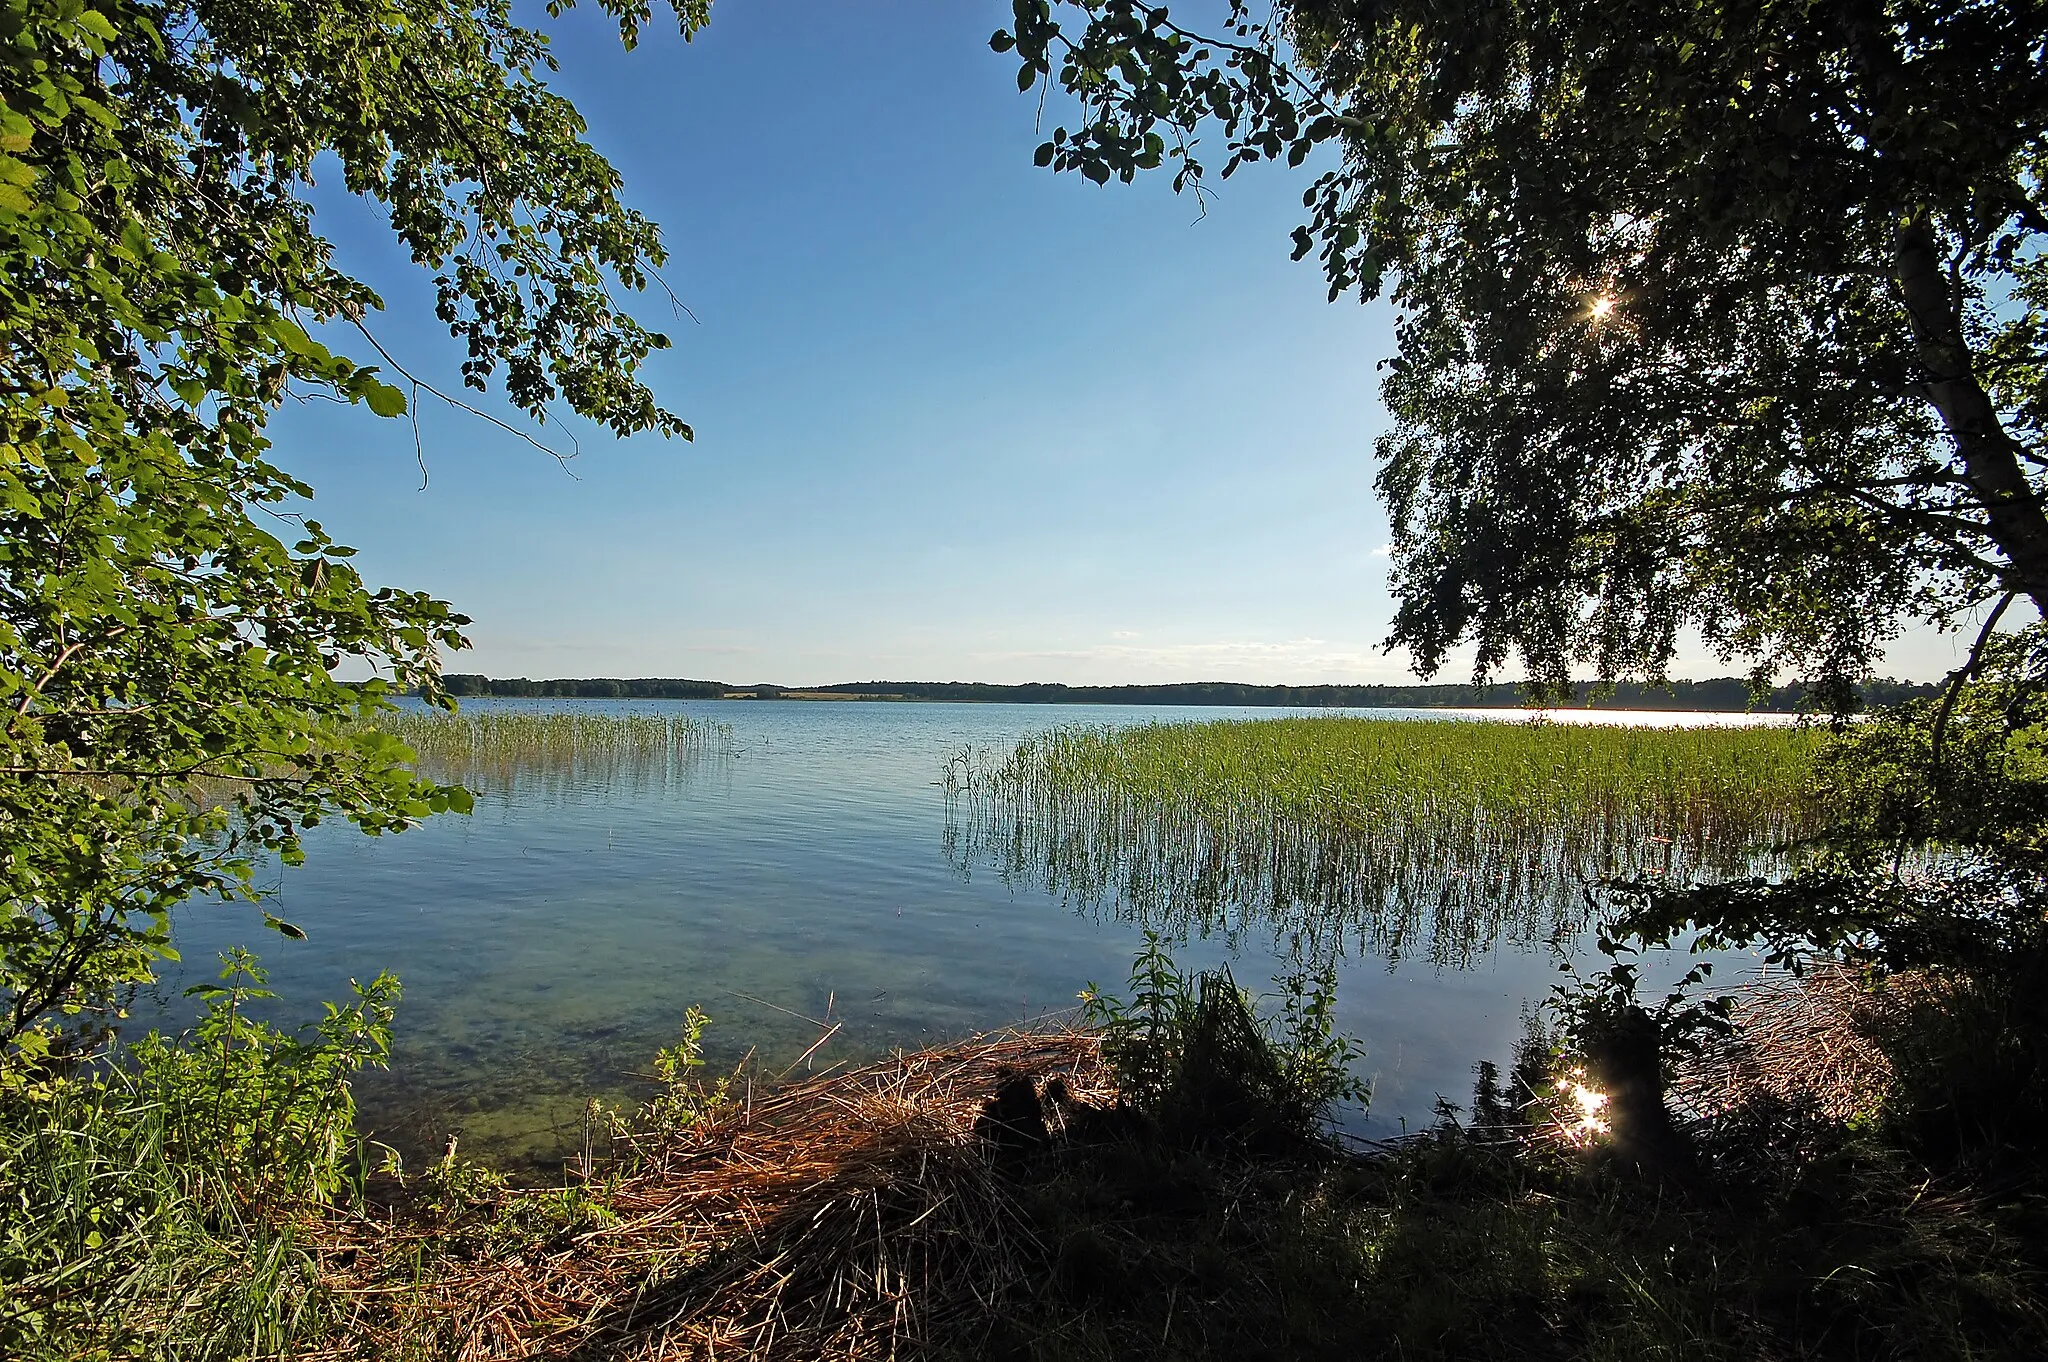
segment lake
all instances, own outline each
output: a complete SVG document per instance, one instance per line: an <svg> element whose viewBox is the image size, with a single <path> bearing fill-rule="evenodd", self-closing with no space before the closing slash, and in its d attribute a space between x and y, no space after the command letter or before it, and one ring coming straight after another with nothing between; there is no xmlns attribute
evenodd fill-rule
<svg viewBox="0 0 2048 1362"><path fill-rule="evenodd" d="M142 1021L178 1025L191 1014L179 995L227 944L248 943L263 955L286 1022L317 1015L319 1000L347 997L348 981L391 969L405 984L392 1070L358 1080L364 1126L417 1161L457 1133L465 1152L514 1164L555 1161L579 1145L587 1100L630 1100L655 1048L672 1041L693 1003L715 1018L707 1050L713 1064L734 1064L751 1049L763 1070L795 1073L1062 1012L1088 982L1121 989L1146 913L1101 885L1088 888L964 833L942 781L948 760L965 749L1001 753L1020 738L1052 727L1277 716L1277 709L765 701L465 701L465 710L571 708L584 712L684 714L730 726L730 739L657 770L558 772L483 783L472 816L441 816L398 837L368 838L341 824L313 830L304 867L274 873L272 911L308 932L302 943L265 933L248 907L188 906L174 927L185 960L138 1008ZM1164 922L1189 937L1179 958L1200 966L1228 960L1239 981L1257 992L1299 956L1304 929L1339 972L1338 1024L1363 1042L1376 1091L1370 1112L1346 1120L1357 1133L1384 1134L1428 1120L1437 1095L1465 1098L1475 1060L1507 1058L1531 1006L1557 981L1560 950L1585 952L1557 920L1503 905L1454 954L1321 933L1269 903L1264 910ZM1740 716L1577 713L1557 717L1641 724L1768 721ZM1434 723L1499 716L1378 709L1365 713ZM799 1059L832 1024L841 1027L807 1059Z"/></svg>

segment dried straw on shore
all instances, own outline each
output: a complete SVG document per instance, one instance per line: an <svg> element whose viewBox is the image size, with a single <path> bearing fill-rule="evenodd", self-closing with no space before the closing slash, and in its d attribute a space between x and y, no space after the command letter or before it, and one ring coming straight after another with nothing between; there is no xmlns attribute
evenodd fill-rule
<svg viewBox="0 0 2048 1362"><path fill-rule="evenodd" d="M942 1329L989 1316L1031 1268L1040 1249L997 1176L974 1126L985 1102L1008 1073L1061 1077L1080 1102L1107 1103L1114 1095L1093 1034L1061 1030L1001 1033L743 1097L708 1123L636 1162L615 1187L593 1189L615 1220L522 1252L426 1262L417 1255L430 1241L449 1242L449 1226L403 1210L328 1225L316 1253L342 1311L330 1357L664 1359L733 1357L818 1358L895 1357Z"/></svg>
<svg viewBox="0 0 2048 1362"><path fill-rule="evenodd" d="M1824 964L1801 975L1774 972L1742 987L1730 1015L1737 1031L1733 1040L1680 1067L1673 1104L1700 1117L1729 1111L1757 1095L1809 1108L1832 1121L1845 1121L1874 1109L1892 1085L1891 1065L1874 1035L1876 1025L1930 986L1917 976L1895 976L1884 991L1873 991L1863 971L1844 964Z"/></svg>

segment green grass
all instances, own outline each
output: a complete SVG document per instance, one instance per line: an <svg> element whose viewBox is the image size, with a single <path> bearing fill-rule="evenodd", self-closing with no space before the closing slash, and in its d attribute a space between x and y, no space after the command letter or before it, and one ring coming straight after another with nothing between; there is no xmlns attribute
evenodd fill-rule
<svg viewBox="0 0 2048 1362"><path fill-rule="evenodd" d="M1504 936L1533 941L1571 929L1584 916L1582 885L1605 872L1708 877L1745 873L1781 860L1780 847L1816 827L1819 813L1806 791L1817 732L1785 727L1679 729L1395 720L1335 717L1059 729L1021 741L1007 756L965 751L948 762L949 845L957 863L1043 883L1075 904L1098 904L1162 930L1233 930L1253 920L1310 937L1320 953L1348 937L1383 955L1426 953L1450 965Z"/></svg>
<svg viewBox="0 0 2048 1362"><path fill-rule="evenodd" d="M176 1122L155 1094L119 1079L71 1089L37 1109L0 1111L0 1180L10 1203L0 1215L0 1352L24 1358L73 1357L88 1338L112 1356L143 1355L147 1341L174 1336L192 1359L240 1357L274 1348L303 1325L313 1276L288 1227L246 1213L232 1181L181 1149Z"/></svg>
<svg viewBox="0 0 2048 1362"><path fill-rule="evenodd" d="M1077 1150L1026 1179L1019 1195L1048 1266L981 1336L949 1341L943 1355L1037 1362L1101 1362L1128 1357L1199 1360L1402 1358L1431 1359L1742 1362L1758 1357L2034 1359L2048 1343L2048 1322L2020 1219L1983 1196L1929 1189L1871 1152L1845 1148L1828 1163L1788 1171L1780 1181L1723 1181L1697 1198L1613 1175L1575 1155L1447 1127L1375 1159L1242 1167L1166 1148L1124 1144Z"/></svg>
<svg viewBox="0 0 2048 1362"><path fill-rule="evenodd" d="M387 1055L397 982L383 975L302 1035L290 1035L248 1018L247 1005L273 997L253 956L231 950L218 984L203 986L208 1010L192 1033L170 1041L152 1034L124 1048L118 1060L80 1069L0 1070L0 1355L29 1359L177 1357L196 1361L290 1354L290 1341L323 1325L327 1303L302 1234L312 1220L351 1193L361 1169L349 1077Z"/></svg>
<svg viewBox="0 0 2048 1362"><path fill-rule="evenodd" d="M1000 768L985 773L958 766L963 782L982 781L1011 799L1045 799L1100 792L1187 807L1219 820L1277 816L1357 829L1394 817L1469 812L1524 828L1586 819L1646 818L1673 832L1728 828L1750 835L1802 822L1804 780L1818 735L1792 727L1680 728L1473 722L1426 722L1339 717L1159 724L1121 728L1065 728L1024 740Z"/></svg>

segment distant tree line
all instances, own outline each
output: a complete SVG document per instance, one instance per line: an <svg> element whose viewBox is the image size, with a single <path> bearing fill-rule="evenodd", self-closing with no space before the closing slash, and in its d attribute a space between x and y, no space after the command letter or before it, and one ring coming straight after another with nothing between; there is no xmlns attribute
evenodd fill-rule
<svg viewBox="0 0 2048 1362"><path fill-rule="evenodd" d="M1528 694L1521 684L1341 685L1288 686L1214 682L1108 686L1070 686L1058 683L992 684L988 683L869 681L810 688L728 684L716 681L660 678L535 680L459 674L443 678L448 693L456 696L703 699L741 693L765 699L788 693L827 693L891 699L980 703L1207 705L1298 707L1420 708L1522 705ZM1593 682L1574 686L1574 704L1596 709L1795 712L1806 706L1807 693L1798 686L1779 686L1754 705L1746 681L1731 677L1653 685L1623 681L1602 694ZM1937 685L1878 678L1864 682L1859 691L1865 705L1882 706L1935 695Z"/></svg>
<svg viewBox="0 0 2048 1362"><path fill-rule="evenodd" d="M442 678L447 693L454 696L605 698L610 699L691 699L720 698L729 688L717 681L663 678L608 679L604 678L531 680L524 678L492 678L476 674L452 674Z"/></svg>
<svg viewBox="0 0 2048 1362"><path fill-rule="evenodd" d="M819 688L836 693L887 695L912 699L978 702L1417 708L1524 705L1529 695L1520 683L1466 684L1269 686L1219 682L1108 686L1068 686L1056 683L1023 684L863 682ZM1761 703L1752 704L1747 681L1731 677L1697 681L1674 681L1660 686L1622 681L1603 694L1593 682L1579 682L1573 688L1574 704L1597 709L1650 709L1793 712L1805 707L1806 692L1799 686L1775 687ZM1939 686L1881 678L1865 682L1860 691L1866 705L1887 705L1938 693Z"/></svg>

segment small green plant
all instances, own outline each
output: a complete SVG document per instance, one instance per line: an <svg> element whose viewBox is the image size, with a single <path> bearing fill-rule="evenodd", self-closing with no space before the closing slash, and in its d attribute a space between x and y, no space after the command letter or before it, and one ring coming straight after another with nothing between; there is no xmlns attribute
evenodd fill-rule
<svg viewBox="0 0 2048 1362"><path fill-rule="evenodd" d="M177 1145L169 1153L176 1160L220 1168L240 1195L261 1205L300 1199L329 1200L349 1184L355 1140L354 1103L347 1076L363 1068L386 1066L399 983L388 973L355 988L356 1002L343 1007L329 1002L311 1040L289 1035L249 1016L249 1004L276 998L256 957L240 946L223 953L219 980L186 990L208 1005L187 1044L151 1032L130 1049L138 1086L161 1101Z"/></svg>
<svg viewBox="0 0 2048 1362"><path fill-rule="evenodd" d="M1181 971L1158 933L1147 932L1128 979L1132 997L1127 1003L1091 984L1081 994L1084 1018L1104 1031L1103 1049L1125 1100L1157 1119L1169 1136L1197 1143L1220 1142L1256 1150L1277 1151L1320 1141L1338 1104L1369 1102L1371 1088L1353 1072L1362 1048L1334 1030L1334 975L1297 973L1280 979L1281 1007L1277 1017L1260 1017L1253 997L1237 985L1227 965L1212 971Z"/></svg>
<svg viewBox="0 0 2048 1362"><path fill-rule="evenodd" d="M1120 1092L1131 1102L1146 1109L1161 1106L1177 1079L1185 1037L1192 1025L1199 1000L1193 979L1181 973L1158 933L1149 930L1128 974L1131 999L1128 1003L1089 982L1080 995L1084 1020L1103 1031L1103 1053L1117 1077Z"/></svg>
<svg viewBox="0 0 2048 1362"><path fill-rule="evenodd" d="M445 1223L470 1216L475 1211L497 1209L508 1184L502 1173L476 1161L459 1157L459 1141L451 1136L441 1157L430 1164L411 1180L410 1188L422 1206Z"/></svg>
<svg viewBox="0 0 2048 1362"><path fill-rule="evenodd" d="M732 1077L725 1074L707 1085L696 1073L705 1066L702 1038L712 1019L694 1004L686 1012L681 1040L675 1045L657 1050L653 1066L659 1090L644 1108L645 1121L656 1133L671 1134L687 1130L704 1122L728 1103Z"/></svg>
<svg viewBox="0 0 2048 1362"><path fill-rule="evenodd" d="M1276 979L1281 991L1281 1011L1274 1034L1281 1047L1282 1066L1288 1087L1318 1116L1342 1104L1368 1105L1371 1095L1370 1082L1357 1076L1356 1066L1364 1060L1364 1048L1356 1039L1338 1032L1335 1025L1336 978L1333 967L1316 971L1298 971Z"/></svg>

